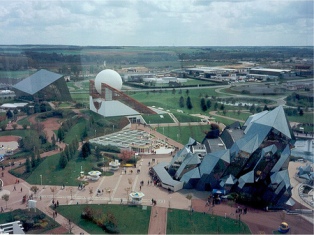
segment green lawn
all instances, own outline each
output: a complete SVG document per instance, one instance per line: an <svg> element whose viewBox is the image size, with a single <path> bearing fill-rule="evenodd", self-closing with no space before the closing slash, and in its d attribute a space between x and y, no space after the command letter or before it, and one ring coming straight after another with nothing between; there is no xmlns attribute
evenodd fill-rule
<svg viewBox="0 0 314 235"><path fill-rule="evenodd" d="M239 113L235 110L236 111L227 111L225 115L224 115L222 111L217 112L217 114L227 117L229 117L237 119L244 121L246 121L249 116L253 114L252 113L246 112L241 112L238 114ZM213 116L215 116L214 114ZM233 120L232 122L234 122Z"/></svg>
<svg viewBox="0 0 314 235"><path fill-rule="evenodd" d="M147 124L151 124L164 123L172 123L174 122L172 118L168 115L170 114L165 113L165 114L146 115L143 115L143 117Z"/></svg>
<svg viewBox="0 0 314 235"><path fill-rule="evenodd" d="M313 112L309 113L311 112L305 112L303 116L287 116L287 119L290 121L304 123L313 123L314 118L314 114Z"/></svg>
<svg viewBox="0 0 314 235"><path fill-rule="evenodd" d="M218 216L196 212L190 213L189 211L185 210L172 209L168 211L167 222L167 234L250 234L250 231L247 225L234 219L226 218Z"/></svg>
<svg viewBox="0 0 314 235"><path fill-rule="evenodd" d="M26 180L29 184L35 184L40 185L40 175L42 175L43 185L61 185L65 184L67 186L77 186L79 183L78 176L79 178L81 167L86 172L90 171L96 162L92 157L89 157L85 160L76 157L75 156L73 160L69 161L65 169L60 169L58 166L60 155L58 154L46 158L30 175Z"/></svg>
<svg viewBox="0 0 314 235"><path fill-rule="evenodd" d="M205 97L205 95L212 96L218 96L222 95L216 92L215 93L215 88L192 89L182 89L177 88L174 95L171 90L159 92L158 88L155 92L150 92L148 93L144 91L134 93L130 95L135 99L143 103L148 106L162 107L166 110L170 110L173 111L179 109L186 113L205 113L201 110L200 103L201 97ZM179 105L179 100L182 95L186 103L187 96L190 96L192 105L193 105L193 109L190 110L185 107L181 109ZM180 89L183 93L179 94ZM189 94L186 93L187 90L189 91Z"/></svg>
<svg viewBox="0 0 314 235"><path fill-rule="evenodd" d="M210 126L208 125L202 125L200 126L176 126L158 127L156 130L160 133L184 145L187 143L190 137L200 142L204 139L205 136L205 132L210 130Z"/></svg>
<svg viewBox="0 0 314 235"><path fill-rule="evenodd" d="M28 121L28 117L24 117L26 118L21 119L17 122L18 124L23 126L24 124L29 125L30 125L30 122Z"/></svg>
<svg viewBox="0 0 314 235"><path fill-rule="evenodd" d="M193 116L192 116L188 114L177 112L173 112L174 116L178 119L179 122L200 122L201 120L201 118Z"/></svg>
<svg viewBox="0 0 314 235"><path fill-rule="evenodd" d="M76 139L79 140L85 128L86 124L86 123L85 119L80 118L76 124L67 132L65 137L64 142L68 144L72 143L72 141Z"/></svg>
<svg viewBox="0 0 314 235"><path fill-rule="evenodd" d="M1 131L1 136L18 136L25 137L25 135L29 134L24 130L7 130L5 131ZM30 131L32 131L31 129Z"/></svg>
<svg viewBox="0 0 314 235"><path fill-rule="evenodd" d="M105 216L107 212L113 213L117 221L118 227L121 234L148 234L149 219L150 220L151 207L147 207L147 209L143 211L142 206L111 205L100 205L92 204L90 205L71 205L61 206L57 207L57 211L64 216L69 219L89 233L92 234L104 234L105 232L99 227L92 222L81 219L81 214L85 207L88 206L95 210L101 210Z"/></svg>

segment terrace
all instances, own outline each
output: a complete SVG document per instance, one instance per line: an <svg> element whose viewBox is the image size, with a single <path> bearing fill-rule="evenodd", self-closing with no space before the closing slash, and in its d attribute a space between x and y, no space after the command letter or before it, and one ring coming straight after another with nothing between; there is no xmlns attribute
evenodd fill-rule
<svg viewBox="0 0 314 235"><path fill-rule="evenodd" d="M138 153L147 154L168 154L175 150L174 146L168 145L165 141L155 137L155 136L142 130L138 130L124 129L124 130L95 138L90 140L90 143L93 143L105 146L110 145L115 146L121 149L130 149Z"/></svg>

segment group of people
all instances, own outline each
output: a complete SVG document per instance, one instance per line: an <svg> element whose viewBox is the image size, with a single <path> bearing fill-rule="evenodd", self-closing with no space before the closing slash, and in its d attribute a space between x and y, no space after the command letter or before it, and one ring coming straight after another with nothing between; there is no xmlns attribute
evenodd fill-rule
<svg viewBox="0 0 314 235"><path fill-rule="evenodd" d="M81 184L81 182L78 186L78 190L85 190L85 184Z"/></svg>
<svg viewBox="0 0 314 235"><path fill-rule="evenodd" d="M151 202L152 200L152 204L154 207L157 203L156 200L152 198Z"/></svg>
<svg viewBox="0 0 314 235"><path fill-rule="evenodd" d="M57 199L56 203L53 198L52 203L55 209L59 206L59 203Z"/></svg>
<svg viewBox="0 0 314 235"><path fill-rule="evenodd" d="M247 208L246 207L244 208L243 209L238 206L238 207L235 212L236 213L243 214L247 214Z"/></svg>

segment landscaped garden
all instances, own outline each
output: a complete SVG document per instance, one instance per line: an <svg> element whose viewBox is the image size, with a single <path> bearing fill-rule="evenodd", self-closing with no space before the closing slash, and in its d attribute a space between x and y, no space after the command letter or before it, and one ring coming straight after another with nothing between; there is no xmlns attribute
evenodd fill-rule
<svg viewBox="0 0 314 235"><path fill-rule="evenodd" d="M21 210L23 209L18 209L16 210L0 214L0 224L13 222L14 221L21 221L25 232L29 234L44 234L48 231L58 227L61 226L51 218L39 210L37 208L35 213L34 209L29 210L27 209Z"/></svg>
<svg viewBox="0 0 314 235"><path fill-rule="evenodd" d="M89 204L87 205L71 205L61 206L57 207L57 211L65 217L69 219L89 233L92 234L101 234L105 233L104 229L109 227L110 228L114 228L116 232L123 234L148 234L149 219L150 220L151 207L134 206L120 205L101 205ZM85 214L82 219L82 213L85 212Z"/></svg>

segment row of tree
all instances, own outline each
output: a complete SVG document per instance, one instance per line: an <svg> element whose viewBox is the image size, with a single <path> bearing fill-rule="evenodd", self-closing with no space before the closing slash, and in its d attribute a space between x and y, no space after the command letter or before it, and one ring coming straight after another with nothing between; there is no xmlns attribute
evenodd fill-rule
<svg viewBox="0 0 314 235"><path fill-rule="evenodd" d="M60 168L63 169L67 166L68 162L74 158L77 154L78 148L79 146L78 141L72 141L72 143L66 146L64 150L60 154L59 163L58 163Z"/></svg>
<svg viewBox="0 0 314 235"><path fill-rule="evenodd" d="M41 163L41 159L39 149L35 148L34 150L35 151L30 153L30 157L29 155L27 155L25 165L26 171L27 173L31 172Z"/></svg>

